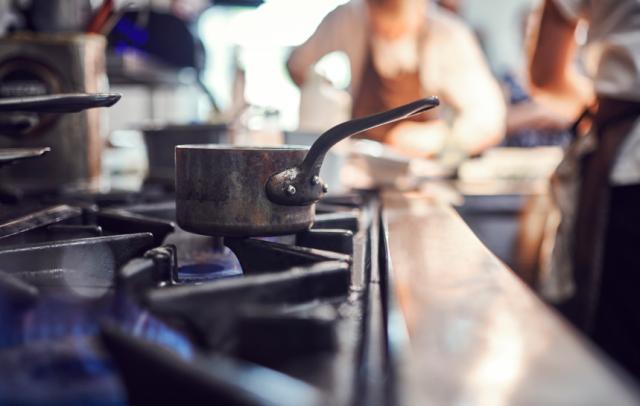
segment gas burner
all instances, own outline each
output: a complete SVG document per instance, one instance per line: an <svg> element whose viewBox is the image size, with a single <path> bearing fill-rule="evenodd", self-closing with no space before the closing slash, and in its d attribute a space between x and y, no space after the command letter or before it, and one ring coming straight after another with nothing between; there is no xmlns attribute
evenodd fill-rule
<svg viewBox="0 0 640 406"><path fill-rule="evenodd" d="M165 402L170 399L199 402L214 399L225 404L357 404L368 383L361 374L375 367L379 374L387 374L384 366L370 361L371 351L385 353L377 337L384 333L383 293L379 284L381 249L380 211L375 196L362 194L328 198L318 205L313 228L296 234L262 238L217 238L188 233L175 225L175 206L171 193L142 191L138 193L82 194L22 200L20 205L8 205L0 224L0 332L0 403L37 403L45 400L63 403L103 401L119 403ZM164 380L171 385L157 385Z"/></svg>

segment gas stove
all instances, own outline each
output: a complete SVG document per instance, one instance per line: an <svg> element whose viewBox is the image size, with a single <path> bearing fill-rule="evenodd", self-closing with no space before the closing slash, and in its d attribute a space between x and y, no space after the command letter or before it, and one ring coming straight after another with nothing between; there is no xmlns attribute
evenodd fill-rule
<svg viewBox="0 0 640 406"><path fill-rule="evenodd" d="M385 228L377 195L365 192L325 198L318 206L313 229L293 235L259 238L215 238L188 233L176 226L174 196L168 191L147 187L141 192L25 197L2 195L0 213L0 403L164 404L168 402L249 405L356 404L395 403L393 341L388 333L389 315L396 302L389 286L390 270Z"/></svg>

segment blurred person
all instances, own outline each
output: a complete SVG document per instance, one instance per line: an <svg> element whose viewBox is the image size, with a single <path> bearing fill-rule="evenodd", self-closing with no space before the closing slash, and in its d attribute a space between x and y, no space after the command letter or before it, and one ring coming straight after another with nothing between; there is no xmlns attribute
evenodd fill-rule
<svg viewBox="0 0 640 406"><path fill-rule="evenodd" d="M431 156L440 152L445 143L453 142L468 155L474 155L499 142L503 136L505 108L500 89L490 72L473 34L456 16L424 0L353 0L328 14L311 37L291 53L287 66L292 79L299 87L305 82L313 65L323 56L334 51L342 51L349 57L351 65L351 79L350 92L353 99L352 116L357 118L392 108L429 95L435 95L454 112L448 123L436 115L440 109L433 110L414 119L368 131L365 137L383 142L411 155Z"/></svg>
<svg viewBox="0 0 640 406"><path fill-rule="evenodd" d="M564 290L574 295L561 307L572 321L589 334L599 346L628 369L636 378L640 377L640 296L636 290L640 279L640 257L636 253L640 235L640 5L637 0L546 0L530 65L531 80L535 96L567 118L575 118L583 110L597 101L592 130L576 139L568 150L569 154L556 172L560 187L555 190L565 198L563 216L554 251L554 272L574 285ZM585 56L585 65L591 80L581 74L573 63L576 52L575 29L580 19L586 20L589 25ZM566 200L574 196L574 205Z"/></svg>
<svg viewBox="0 0 640 406"><path fill-rule="evenodd" d="M519 64L517 68L499 69L494 73L502 88L507 106L505 136L500 146L513 147L531 147L555 145L566 146L569 142L571 121L531 97L530 93L527 87L527 76ZM533 18L531 4L524 4L515 10L513 16L518 17L519 24L518 37L514 39L522 51L523 60L525 55L525 41L530 24L529 20ZM440 6L464 18L462 14L464 4L462 0L437 0ZM481 47L486 39L486 35L479 27L475 27L475 36L479 39ZM496 2L491 6L496 8Z"/></svg>
<svg viewBox="0 0 640 406"><path fill-rule="evenodd" d="M515 74L505 74L499 77L504 90L507 103L506 135L501 145L508 147L530 148L541 146L565 146L569 144L572 136L570 130L572 124L571 120L555 112L542 103L537 102Z"/></svg>
<svg viewBox="0 0 640 406"><path fill-rule="evenodd" d="M509 147L568 146L572 136L570 129L573 123L571 118L565 115L557 113L547 105L536 100L528 87L528 74L522 69L512 69L497 75L505 93L507 104L506 135L502 145ZM527 40L532 26L531 22L539 20L539 11L532 12L531 5L527 5L518 13L520 17L519 43L524 57Z"/></svg>

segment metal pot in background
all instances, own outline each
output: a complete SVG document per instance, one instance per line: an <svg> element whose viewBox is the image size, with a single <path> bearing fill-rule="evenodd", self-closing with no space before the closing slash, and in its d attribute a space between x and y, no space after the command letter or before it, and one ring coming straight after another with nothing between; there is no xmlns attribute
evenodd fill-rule
<svg viewBox="0 0 640 406"><path fill-rule="evenodd" d="M419 100L397 108L370 116L345 122L326 131L309 147L284 145L280 147L247 147L224 145L181 145L176 148L176 204L177 222L183 229L200 234L227 237L263 236L295 233L310 228L314 221L315 203L327 193L327 186L319 176L324 159L330 148L343 139L367 130L421 113L438 105L437 97Z"/></svg>
<svg viewBox="0 0 640 406"><path fill-rule="evenodd" d="M54 112L31 112L2 113L6 116L13 117L14 126L5 126L0 136L0 148L28 148L51 147L51 152L39 159L3 169L0 173L0 186L22 193L33 193L71 189L93 189L97 187L100 174L102 149L105 130L104 110L93 109L70 114L61 114ZM105 52L106 42L103 36L88 34L45 34L21 33L0 39L0 98L79 93L104 93L109 89L105 69Z"/></svg>
<svg viewBox="0 0 640 406"><path fill-rule="evenodd" d="M148 173L144 182L173 187L175 183L175 167L174 158L176 146L182 144L219 144L228 142L228 126L224 124L186 124L184 125L172 125L148 127L142 129L148 160Z"/></svg>

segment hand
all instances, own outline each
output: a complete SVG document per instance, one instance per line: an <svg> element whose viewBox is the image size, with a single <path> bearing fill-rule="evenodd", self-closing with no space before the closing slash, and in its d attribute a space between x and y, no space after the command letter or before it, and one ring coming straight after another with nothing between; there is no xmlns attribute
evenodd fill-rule
<svg viewBox="0 0 640 406"><path fill-rule="evenodd" d="M524 129L543 130L559 131L568 129L571 125L572 121L563 115L557 113L546 106L534 101L513 105L509 107L507 117L507 133L511 134Z"/></svg>
<svg viewBox="0 0 640 406"><path fill-rule="evenodd" d="M390 146L409 156L422 157L430 157L439 153L443 149L445 138L449 132L449 129L444 121L437 120L426 122L404 121L396 125L389 133L387 137L387 141Z"/></svg>

